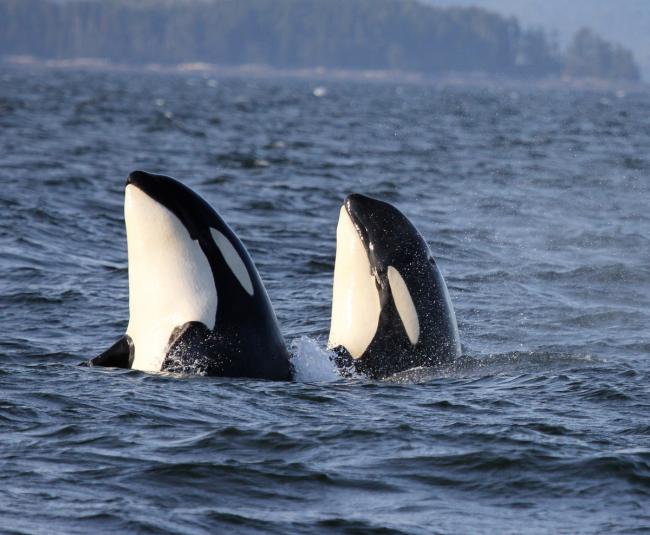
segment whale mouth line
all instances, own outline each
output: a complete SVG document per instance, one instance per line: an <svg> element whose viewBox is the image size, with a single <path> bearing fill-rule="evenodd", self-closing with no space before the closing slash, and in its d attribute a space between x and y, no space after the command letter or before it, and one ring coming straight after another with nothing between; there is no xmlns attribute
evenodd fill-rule
<svg viewBox="0 0 650 535"><path fill-rule="evenodd" d="M129 195L129 191L133 192L137 191L142 193L151 200L159 204L164 208L173 213L174 211L168 204L162 194L162 188L148 177L144 172L138 171L134 171L128 175L125 184L125 195ZM178 218L178 214L175 214Z"/></svg>
<svg viewBox="0 0 650 535"><path fill-rule="evenodd" d="M365 249L369 259L373 246L369 236L369 232L367 226L363 223L362 218L357 212L352 203L353 195L349 195L344 204L347 213Z"/></svg>
<svg viewBox="0 0 650 535"><path fill-rule="evenodd" d="M157 175L152 174L141 170L135 170L130 172L126 179L126 185L132 184L137 185L143 181L147 181L151 182ZM168 176L164 178L169 178Z"/></svg>
<svg viewBox="0 0 650 535"><path fill-rule="evenodd" d="M126 180L125 188L128 193L130 186L141 192L177 217L187 230L193 240L198 240L202 234L201 228L210 226L209 220L197 216L196 210L187 207L201 203L208 206L201 198L182 184L167 176L152 174L137 170L130 173Z"/></svg>
<svg viewBox="0 0 650 535"><path fill-rule="evenodd" d="M125 189L132 186L141 191L151 198L155 199L155 195L153 195L150 189L155 188L156 184L155 176L142 171L137 171L137 170L130 173L127 177L125 183Z"/></svg>

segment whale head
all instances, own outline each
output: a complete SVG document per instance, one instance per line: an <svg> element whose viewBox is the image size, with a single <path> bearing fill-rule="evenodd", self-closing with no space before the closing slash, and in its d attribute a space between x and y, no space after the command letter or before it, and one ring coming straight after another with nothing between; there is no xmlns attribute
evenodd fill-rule
<svg viewBox="0 0 650 535"><path fill-rule="evenodd" d="M126 333L133 347L132 369L159 372L175 334L187 323L198 322L214 330L219 298L211 266L204 249L205 243L210 237L210 208L188 188L168 177L135 171L127 178L124 209L128 249L129 279L129 322Z"/></svg>
<svg viewBox="0 0 650 535"><path fill-rule="evenodd" d="M189 188L170 177L135 170L126 180L124 211L128 247L129 321L125 336L114 346L95 360L95 364L116 365L147 371L160 371L172 347L190 326L211 334L218 327L225 329L234 324L245 325L254 307L251 300L259 297L270 308L267 296L248 253L232 231L207 202Z"/></svg>
<svg viewBox="0 0 650 535"><path fill-rule="evenodd" d="M415 227L398 209L388 203L359 194L349 195L340 210L337 232L336 258L334 274L332 312L329 344L330 348L344 348L353 359L361 359L373 352L375 360L390 359L411 359L413 354L421 354L412 362L422 363L442 353L441 346L449 347L453 355L460 352L455 316L446 286L427 244ZM390 362L385 369L393 369Z"/></svg>

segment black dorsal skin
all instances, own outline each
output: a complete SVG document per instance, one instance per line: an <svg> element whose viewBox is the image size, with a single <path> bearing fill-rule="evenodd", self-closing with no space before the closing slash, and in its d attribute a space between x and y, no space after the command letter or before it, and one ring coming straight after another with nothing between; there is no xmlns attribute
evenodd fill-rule
<svg viewBox="0 0 650 535"><path fill-rule="evenodd" d="M126 186L135 186L175 215L187 230L192 239L198 242L210 265L218 299L214 330L197 321L178 326L170 333L166 356L160 370L231 377L243 377L282 380L290 380L292 372L289 355L268 296L257 271L245 247L234 233L210 205L191 189L170 177L135 171L129 175ZM253 295L247 293L231 270L211 234L210 228L217 230L229 240L247 269L253 288ZM130 367L138 348L132 343L121 342L91 361L92 365L114 365ZM130 355L116 355L115 349L129 351Z"/></svg>
<svg viewBox="0 0 650 535"><path fill-rule="evenodd" d="M345 201L345 209L361 239L368 258L369 270L373 274L381 308L377 329L374 337L360 358L353 359L343 346L333 348L338 355L337 361L345 367L352 365L359 372L371 378L383 378L416 367L431 367L448 362L460 356L460 346L458 330L454 311L446 285L427 244L415 227L398 209L388 203L359 194L351 194ZM419 337L415 346L410 341L397 308L387 275L389 265L398 271L407 287L416 311L419 322Z"/></svg>

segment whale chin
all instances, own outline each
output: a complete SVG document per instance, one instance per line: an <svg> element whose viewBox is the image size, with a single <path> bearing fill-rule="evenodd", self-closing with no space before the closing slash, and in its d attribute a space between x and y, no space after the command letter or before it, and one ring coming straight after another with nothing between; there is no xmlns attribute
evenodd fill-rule
<svg viewBox="0 0 650 535"><path fill-rule="evenodd" d="M210 329L214 328L218 298L210 265L198 242L192 239L184 225L174 214L134 184L128 184L125 193L125 218L127 235L129 270L129 303L130 319L126 333L133 341L136 354L131 368L146 371L160 371L165 357L171 333L178 327L190 322L201 322Z"/></svg>
<svg viewBox="0 0 650 535"><path fill-rule="evenodd" d="M361 357L373 339L377 330L380 311L379 295L376 288L376 280L369 261L368 256L360 235L345 207L341 207L337 229L336 254L333 289L331 322L328 346L332 348L343 346L354 359Z"/></svg>

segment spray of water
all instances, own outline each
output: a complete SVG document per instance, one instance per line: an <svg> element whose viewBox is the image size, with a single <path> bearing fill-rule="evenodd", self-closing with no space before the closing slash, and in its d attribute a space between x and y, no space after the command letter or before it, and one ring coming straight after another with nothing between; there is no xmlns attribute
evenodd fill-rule
<svg viewBox="0 0 650 535"><path fill-rule="evenodd" d="M333 354L327 350L316 340L305 336L303 336L294 340L291 345L292 361L295 372L295 379L299 382L332 382L341 379L340 375L335 364L331 359Z"/></svg>

